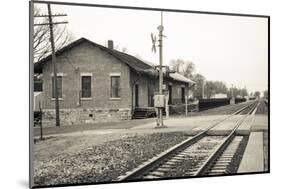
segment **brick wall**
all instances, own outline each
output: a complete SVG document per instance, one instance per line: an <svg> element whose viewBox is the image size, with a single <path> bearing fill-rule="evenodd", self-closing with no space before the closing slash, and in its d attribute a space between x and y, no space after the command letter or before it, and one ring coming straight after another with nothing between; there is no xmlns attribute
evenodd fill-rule
<svg viewBox="0 0 281 189"><path fill-rule="evenodd" d="M138 94L139 102L139 107L147 107L151 105L149 101L149 95L154 94L154 91L151 90L155 87L153 80L153 79L146 75L139 75L133 71L131 71L130 77L131 83L133 83L135 84L133 88L133 99L132 97L133 103L134 108L135 106L135 85L137 84L139 88L139 96Z"/></svg>
<svg viewBox="0 0 281 189"><path fill-rule="evenodd" d="M68 125L74 125L89 124L105 122L110 122L108 121L115 122L130 119L131 117L131 109L127 108L120 108L116 109L102 108L98 109L88 108L83 109L81 108L71 108L67 109L60 109L60 123L65 126ZM55 110L53 109L45 109L43 112L43 126L54 126L55 124Z"/></svg>
<svg viewBox="0 0 281 189"><path fill-rule="evenodd" d="M131 101L131 93L129 81L130 77L130 72L129 67L105 52L87 43L83 43L57 57L57 72L60 76L62 72L62 100L60 100L60 109L64 110L62 114L62 120L66 116L72 114L66 110L71 110L71 112L75 112L78 114L84 114L80 116L81 120L83 116L88 116L92 113L84 113L91 110L96 115L104 110L105 111L117 112L121 109L130 109ZM42 106L46 113L47 117L52 117L52 111L55 107L55 102L52 98L52 80L53 66L49 63L45 63L43 71L43 80L44 102ZM92 73L91 86L91 90L92 98L85 100L79 100L79 94L81 90L81 75L84 73ZM120 75L121 95L121 99L110 99L110 73L119 73ZM76 116L77 122L79 122L79 117ZM107 118L111 118L115 116L110 116ZM77 111L73 111L73 109L77 109ZM126 117L130 118L130 114ZM89 118L90 121L93 118ZM100 120L98 117L96 120ZM79 68L78 70L74 68Z"/></svg>
<svg viewBox="0 0 281 189"><path fill-rule="evenodd" d="M168 92L169 85L172 86L172 104L180 104L181 102L181 88L185 87L185 97L190 91L188 89L188 84L186 83L181 82L172 80L166 78L164 79L164 83L166 86L166 91ZM158 91L159 89L159 82L158 78L155 82L155 90Z"/></svg>
<svg viewBox="0 0 281 189"><path fill-rule="evenodd" d="M181 92L182 88L185 88L185 96L188 95L188 85L180 82L175 81L171 82L172 81L166 81L167 87L168 89L168 85L172 86L172 104L180 104L182 103L182 99Z"/></svg>
<svg viewBox="0 0 281 189"><path fill-rule="evenodd" d="M57 57L57 71L58 75L62 75L62 98L60 101L60 112L61 124L64 125L83 124L108 121L114 121L131 118L131 112L132 104L135 105L135 84L132 89L132 83L137 80L136 84L139 86L139 106L142 107L152 106L154 103L151 103L154 92L158 90L159 80L145 75L138 75L125 64L121 62L106 52L103 51L87 42L84 42L63 53L64 54ZM53 66L49 62L44 64L43 73L43 89L44 100L42 106L44 123L54 124L55 116L55 101L52 97L52 80ZM120 94L120 99L110 99L110 74L120 74L120 83L121 87ZM81 74L91 74L91 91L92 97L89 99L81 99ZM181 82L171 81L164 79L164 84L168 85L171 84L173 93L172 95L173 99L181 99L181 86L185 87L186 95L188 90L187 85Z"/></svg>
<svg viewBox="0 0 281 189"><path fill-rule="evenodd" d="M130 101L130 97L129 74L129 68L110 55L94 47L87 43L83 43L80 45L75 47L71 50L64 53L64 56L57 57L57 73L63 73L62 86L62 94L63 100L60 100L60 106L62 109L69 108L102 108L106 107L111 108L129 108ZM44 109L53 109L55 104L51 97L52 93L51 86L52 83L51 78L53 70L52 64L47 63L44 67L43 72L43 89L45 96ZM81 105L78 107L79 97L79 92L81 89L81 73L92 73L92 79L91 83L92 93L92 99L88 100L81 100ZM110 100L110 73L120 73L121 93L121 98L117 100ZM75 71L75 67L79 67L79 71Z"/></svg>

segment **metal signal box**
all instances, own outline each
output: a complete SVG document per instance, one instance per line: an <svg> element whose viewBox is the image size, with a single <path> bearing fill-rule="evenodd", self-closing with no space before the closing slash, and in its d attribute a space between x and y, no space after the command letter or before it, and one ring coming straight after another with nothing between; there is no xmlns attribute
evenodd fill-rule
<svg viewBox="0 0 281 189"><path fill-rule="evenodd" d="M164 108L165 106L165 95L155 95L154 98L154 106L157 108Z"/></svg>

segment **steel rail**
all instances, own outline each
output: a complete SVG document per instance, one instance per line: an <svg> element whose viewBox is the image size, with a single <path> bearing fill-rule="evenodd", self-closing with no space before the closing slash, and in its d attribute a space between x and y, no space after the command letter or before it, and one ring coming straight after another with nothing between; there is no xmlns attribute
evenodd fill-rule
<svg viewBox="0 0 281 189"><path fill-rule="evenodd" d="M224 121L242 112L246 109L252 106L255 102L254 102L236 111L232 114L216 122L194 136L185 140L178 144L161 153L160 154L145 162L133 170L128 172L124 175L119 176L116 181L120 181L135 180L140 178L154 168L159 166L162 162L173 154L183 149L184 148L186 148L195 143L206 135L208 131Z"/></svg>
<svg viewBox="0 0 281 189"><path fill-rule="evenodd" d="M208 171L208 170L213 164L221 155L234 138L236 135L236 131L239 127L251 113L255 112L256 108L258 107L258 103L256 102L254 102L253 106L252 106L245 116L238 120L234 128L230 133L221 143L208 158L203 164L197 171L193 176L198 176L202 175Z"/></svg>

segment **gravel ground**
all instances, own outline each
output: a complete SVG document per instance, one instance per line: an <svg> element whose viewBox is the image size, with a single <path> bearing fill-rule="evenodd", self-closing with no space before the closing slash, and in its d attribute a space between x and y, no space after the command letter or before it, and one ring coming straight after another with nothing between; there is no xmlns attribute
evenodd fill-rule
<svg viewBox="0 0 281 189"><path fill-rule="evenodd" d="M147 160L187 138L187 134L183 132L159 133L147 133L137 134L133 133L87 134L80 132L76 135L66 136L52 136L46 137L44 141L35 140L34 151L34 180L36 186L43 186L61 184L91 183L100 182L107 182L115 179L119 176L132 169ZM195 113L190 113L189 116L218 115L230 114L236 111L246 104L240 104L230 105ZM116 129L116 125L120 129L133 127L140 124L153 121L153 119L147 120L134 121L130 120L124 123L103 125L98 125L94 130L106 127ZM194 165L195 162L187 162L179 172L184 171ZM59 130L63 133L73 132L73 128L64 127ZM85 130L92 130L89 125ZM57 132L50 129L50 133ZM75 131L79 128L75 128Z"/></svg>
<svg viewBox="0 0 281 189"><path fill-rule="evenodd" d="M260 104L257 109L256 114L268 114L268 105L266 105L264 101L261 101Z"/></svg>
<svg viewBox="0 0 281 189"><path fill-rule="evenodd" d="M228 172L226 173L237 173L239 166L243 157L244 153L245 150L248 142L248 138L249 138L248 136L244 136L236 152L235 153L231 162L228 166L226 171Z"/></svg>
<svg viewBox="0 0 281 189"><path fill-rule="evenodd" d="M36 186L41 186L61 184L89 183L100 182L107 182L116 179L117 177L134 168L143 162L147 160L178 143L188 138L185 132L174 132L172 133L137 134L126 134L120 139L114 140L114 136L109 137L113 140L99 144L95 144L89 141L90 139L86 137L71 137L70 141L68 137L52 137L48 138L43 141L36 141L34 153L35 166L34 180Z"/></svg>
<svg viewBox="0 0 281 189"><path fill-rule="evenodd" d="M269 152L268 133L269 135L268 131L264 131L263 133L264 145L264 171L268 171L269 169L269 154L268 154Z"/></svg>

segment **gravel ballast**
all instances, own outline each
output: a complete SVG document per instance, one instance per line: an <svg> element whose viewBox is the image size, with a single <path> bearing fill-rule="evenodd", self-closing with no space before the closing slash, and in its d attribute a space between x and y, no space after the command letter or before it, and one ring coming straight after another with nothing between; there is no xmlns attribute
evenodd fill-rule
<svg viewBox="0 0 281 189"><path fill-rule="evenodd" d="M129 134L124 136L119 139L106 142L96 145L85 145L84 148L76 151L70 150L70 152L61 150L56 154L47 154L52 151L52 147L56 151L59 149L63 149L65 145L74 144L71 142L67 141L67 138L63 139L67 142L62 142L58 145L48 146L47 142L45 147L44 141L36 143L35 146L40 145L41 150L35 151L34 170L34 181L36 186L42 186L62 184L90 183L103 182L107 182L115 180L119 176L131 170L139 165L143 162L164 151L176 144L188 138L187 134L183 132L174 132L170 133L137 134ZM51 140L55 140L53 137ZM53 141L49 142L53 144Z"/></svg>

